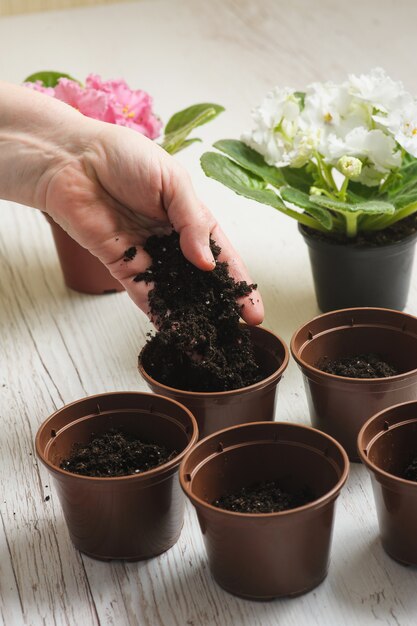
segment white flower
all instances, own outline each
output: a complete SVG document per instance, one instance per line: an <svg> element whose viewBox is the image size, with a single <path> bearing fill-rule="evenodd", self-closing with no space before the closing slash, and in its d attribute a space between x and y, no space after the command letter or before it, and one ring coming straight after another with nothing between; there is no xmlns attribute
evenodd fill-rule
<svg viewBox="0 0 417 626"><path fill-rule="evenodd" d="M259 107L255 109L252 115L256 127L250 132L242 134L242 141L262 154L268 164L280 167L290 165L292 157L290 153L293 149L293 143L299 127L300 103L293 89L287 88L274 88L266 97Z"/></svg>
<svg viewBox="0 0 417 626"><path fill-rule="evenodd" d="M347 170L346 176L372 186L377 185L394 169L400 166L402 158L400 146L417 158L417 102L405 91L401 82L394 81L379 67L367 74L351 75L348 81L338 84L330 82L309 84L302 99L292 88L276 88L268 94L259 107L253 113L254 129L242 135L242 140L263 155L267 164L279 167L301 167L310 161L323 160L326 165L341 168L339 161L342 157L361 160L362 168L358 173L358 163L352 160L351 164L355 172Z"/></svg>
<svg viewBox="0 0 417 626"><path fill-rule="evenodd" d="M343 118L347 115L352 98L349 94L345 84L337 85L331 82L321 83L316 82L307 87L305 95L305 105L302 114L302 118L305 123L311 126L329 128L338 126Z"/></svg>
<svg viewBox="0 0 417 626"><path fill-rule="evenodd" d="M415 157L417 157L417 102L414 100L405 105L402 109L397 110L388 115L386 120L387 128L391 131L399 145L403 148L410 154Z"/></svg>
<svg viewBox="0 0 417 626"><path fill-rule="evenodd" d="M384 113L388 113L393 110L403 106L408 102L411 96L405 90L402 82L398 81L394 81L387 75L383 69L378 67L373 69L367 74L363 74L359 76L351 75L349 77L350 92L355 96L373 106L373 108Z"/></svg>
<svg viewBox="0 0 417 626"><path fill-rule="evenodd" d="M329 136L328 141L328 154L331 162L334 166L342 156L351 156L361 160L364 165L360 174L355 180L357 180L371 186L376 185L394 168L398 167L401 163L401 154L394 138L379 129L369 130L363 127L357 127L348 133L345 138L340 138L335 135Z"/></svg>

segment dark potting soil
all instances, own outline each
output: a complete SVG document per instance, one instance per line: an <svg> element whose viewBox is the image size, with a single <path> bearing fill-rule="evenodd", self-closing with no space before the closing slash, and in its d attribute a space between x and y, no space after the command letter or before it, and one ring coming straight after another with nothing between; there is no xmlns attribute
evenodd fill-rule
<svg viewBox="0 0 417 626"><path fill-rule="evenodd" d="M217 265L212 271L201 271L184 258L180 248L178 233L174 233L160 237L153 236L148 239L144 247L152 259L152 264L146 271L138 275L134 280L154 283L149 295L150 312L159 331L147 342L142 354L142 363L147 373L159 382L185 391L210 392L230 390L248 386L264 378L256 361L249 332L239 324L241 308L236 302L237 298L250 294L255 287L244 282L235 282L228 272L228 263L217 261L221 249L211 240L211 249Z"/></svg>
<svg viewBox="0 0 417 626"><path fill-rule="evenodd" d="M137 248L134 246L129 247L124 253L124 258L122 259L126 262L128 262L134 259L137 253Z"/></svg>
<svg viewBox="0 0 417 626"><path fill-rule="evenodd" d="M234 493L225 495L215 500L212 504L217 507L231 511L243 513L267 513L283 511L301 506L315 499L310 489L306 488L294 493L289 493L281 489L277 481L265 481L245 487Z"/></svg>
<svg viewBox="0 0 417 626"><path fill-rule="evenodd" d="M403 473L402 478L413 481L417 482L417 456L415 456L408 466L406 468Z"/></svg>
<svg viewBox="0 0 417 626"><path fill-rule="evenodd" d="M324 372L344 377L358 378L362 379L369 378L379 378L393 376L399 373L397 369L391 364L383 360L381 356L376 354L370 353L344 357L334 360L323 357L316 363L316 367Z"/></svg>
<svg viewBox="0 0 417 626"><path fill-rule="evenodd" d="M60 468L73 473L96 477L112 477L143 473L149 470L169 461L177 455L177 451L169 451L165 447L152 443L145 443L133 436L118 430L112 429L99 435L93 434L89 443L75 443L69 457L61 461Z"/></svg>
<svg viewBox="0 0 417 626"><path fill-rule="evenodd" d="M400 241L417 232L417 215L414 214L406 218L381 231L367 232L362 232L356 237L351 239L341 234L335 234L329 235L306 227L302 227L307 231L309 235L316 239L342 245L348 245L354 247L368 247L366 246L377 247L387 245Z"/></svg>

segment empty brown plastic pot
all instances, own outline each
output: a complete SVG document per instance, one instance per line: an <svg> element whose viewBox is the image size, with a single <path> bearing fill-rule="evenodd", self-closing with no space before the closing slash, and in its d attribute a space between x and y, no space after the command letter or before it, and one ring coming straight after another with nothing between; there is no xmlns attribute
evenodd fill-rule
<svg viewBox="0 0 417 626"><path fill-rule="evenodd" d="M113 277L105 265L96 257L80 245L73 239L57 224L49 216L45 215L46 219L50 224L65 282L68 287L78 292L94 295L99 295L123 291L124 287L117 279Z"/></svg>
<svg viewBox="0 0 417 626"><path fill-rule="evenodd" d="M361 430L358 437L358 448L361 459L369 471L371 475L382 543L385 550L394 559L405 564L417 565L417 482L407 480L401 477L409 464L417 455L417 402L409 402L391 407L379 413L368 420Z"/></svg>
<svg viewBox="0 0 417 626"><path fill-rule="evenodd" d="M253 385L229 391L217 392L191 392L169 387L159 382L149 375L143 366L142 357L146 344L139 356L139 371L149 387L154 392L171 398L186 406L196 418L201 438L226 427L238 424L259 421L273 420L274 416L277 393L277 386L288 364L289 356L288 349L283 340L270 331L260 327L247 326L254 346L255 358L265 375L262 380Z"/></svg>
<svg viewBox="0 0 417 626"><path fill-rule="evenodd" d="M259 422L232 427L216 433L200 441L185 457L180 467L180 480L182 488L195 507L206 547L210 569L216 582L229 592L242 597L262 600L302 594L317 586L326 576L328 569L334 514L335 501L348 476L349 463L345 451L335 440L325 434L306 426L280 422ZM255 514L239 513L221 509L211 505L217 498L258 482L277 480L285 491L292 492L308 487L315 496L314 500L303 506L282 512Z"/></svg>
<svg viewBox="0 0 417 626"><path fill-rule="evenodd" d="M417 399L417 318L394 310L374 308L351 308L324 314L309 321L295 332L291 341L291 351L303 374L312 425L336 438L344 447L352 461L358 461L357 438L360 429L368 418L391 405ZM325 357L331 359L376 352L394 366L400 373L392 377L369 379L347 378L323 372L317 366L318 359Z"/></svg>
<svg viewBox="0 0 417 626"><path fill-rule="evenodd" d="M36 451L41 460L51 472L72 541L77 549L90 556L102 560L117 559L140 560L155 556L167 550L176 543L182 529L185 499L181 491L177 475L179 464L185 454L198 439L198 430L194 417L186 408L164 397L141 393L107 393L85 398L63 407L47 419L41 426L36 437ZM169 462L141 474L118 477L100 478L73 474L60 468L61 461L68 456L74 443L89 441L92 433L99 434L111 428L119 428L145 441L159 444L179 453Z"/></svg>

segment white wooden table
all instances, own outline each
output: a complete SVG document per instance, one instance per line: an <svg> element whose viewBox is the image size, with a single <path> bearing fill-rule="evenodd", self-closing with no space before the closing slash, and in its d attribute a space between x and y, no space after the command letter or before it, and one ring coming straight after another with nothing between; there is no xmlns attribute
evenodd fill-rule
<svg viewBox="0 0 417 626"><path fill-rule="evenodd" d="M150 325L124 294L96 297L78 295L64 286L48 225L35 210L0 202L0 517L0 623L6 626L37 625L246 626L349 626L375 624L410 626L417 624L417 570L395 564L381 549L369 479L363 467L355 465L338 504L331 565L328 578L319 588L300 598L261 603L240 600L219 589L210 577L194 510L188 509L182 536L175 547L157 559L141 563L100 563L78 554L70 542L57 497L51 488L49 476L35 458L33 440L40 422L58 407L85 395L114 390L145 390L136 370L137 355ZM17 82L38 69L60 69L81 78L93 71L106 78L124 76L131 85L144 88L154 95L156 109L165 120L171 112L197 101L218 101L228 109L215 123L202 129L206 147L217 138L238 135L249 122L249 111L275 83L303 86L314 79L342 79L347 72L361 72L379 64L416 94L415 47L416 3L412 0L352 0L343 3L329 0L210 0L147 0L137 3L0 19L0 78ZM240 199L203 176L198 165L201 145L178 156L192 173L198 191L213 210L244 257L263 294L266 307L265 325L282 335L287 342L297 326L317 313L306 250L292 222L272 209ZM307 407L299 371L292 362L281 384L276 419L308 423ZM417 314L417 291L414 279L407 311Z"/></svg>

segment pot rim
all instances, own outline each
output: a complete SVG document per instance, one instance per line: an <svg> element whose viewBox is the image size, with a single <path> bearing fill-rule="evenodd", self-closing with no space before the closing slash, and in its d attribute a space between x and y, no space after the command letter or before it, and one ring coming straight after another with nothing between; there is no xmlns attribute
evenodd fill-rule
<svg viewBox="0 0 417 626"><path fill-rule="evenodd" d="M399 247L405 246L410 243L415 239L417 239L417 230L414 232L397 241L392 242L378 246L376 245L364 245L355 247L348 244L329 240L317 239L309 233L304 225L298 223L298 229L303 238L309 241L306 245L316 244L316 247L322 247L326 246L331 247L343 248L356 251L360 253L363 252L368 252L373 250L390 249L401 248Z"/></svg>
<svg viewBox="0 0 417 626"><path fill-rule="evenodd" d="M316 320L342 313L346 313L367 310L367 311L384 312L406 318L417 319L413 315L392 309L377 307L354 307L329 311L316 316L296 329L291 338L290 345L291 355L300 367L318 376L332 380L360 385L376 385L393 381L399 381L407 379L409 376L417 373L417 368L391 376L375 378L359 378L342 376L325 372L307 362L299 356L299 350L296 350L295 345L296 337L307 327ZM388 324L374 323L357 323L356 327L364 326L384 328L394 330L400 330ZM347 324L341 324L337 326L330 327L318 333L311 338L314 339L321 335L344 328L351 327Z"/></svg>
<svg viewBox="0 0 417 626"><path fill-rule="evenodd" d="M171 387L160 382L148 374L143 365L141 357L147 345L146 343L142 348L138 357L138 371L148 384L159 387L171 393L179 394L187 398L195 397L200 398L225 398L239 394L243 391L248 392L255 391L266 386L277 379L281 378L283 373L287 367L289 362L289 351L288 347L282 338L272 331L258 325L254 327L264 332L274 336L280 343L284 351L284 357L282 362L278 369L268 376L253 384L248 386L225 391L209 392L196 392L184 390L175 387Z"/></svg>
<svg viewBox="0 0 417 626"><path fill-rule="evenodd" d="M45 466L55 474L81 480L104 483L133 481L145 481L173 468L180 464L183 458L191 449L195 444L198 439L198 426L195 418L191 411L179 402L170 398L157 394L145 392L134 392L130 391L124 392L117 391L91 395L72 402L65 405L46 418L39 427L35 439L35 448L38 457ZM146 471L139 474L132 474L121 476L101 477L89 476L70 472L59 467L51 462L45 455L40 446L40 433L46 428L48 423L58 414L64 410L85 400L96 399L98 400L104 396L113 396L117 395L144 396L151 398L161 398L165 401L172 403L183 409L190 419L192 427L192 431L188 444L181 452L168 462ZM73 422L90 417L96 417L96 414L82 416L73 421ZM136 408L131 408L130 411L134 412ZM114 409L115 412L122 409ZM66 428L71 422L70 422L63 428Z"/></svg>
<svg viewBox="0 0 417 626"><path fill-rule="evenodd" d="M221 515L236 517L245 520L281 518L289 517L300 512L318 509L338 496L348 477L350 466L348 455L340 443L328 434L306 425L291 422L275 421L270 422L265 421L261 422L255 422L237 425L226 428L211 434L201 440L189 451L182 461L179 472L179 476L181 487L185 494L191 501L195 507L202 507ZM194 450L202 445L210 438L215 438L220 436L226 432L233 430L250 428L255 426L272 425L288 425L305 430L314 431L337 447L343 458L343 469L340 477L334 487L322 496L304 505L287 510L268 513L245 513L232 511L216 507L198 497L190 490L185 487L190 483L185 480L184 466L189 456ZM211 454L199 463L197 467L200 467L213 455ZM257 442L256 438L255 440L245 443L245 445L250 445Z"/></svg>
<svg viewBox="0 0 417 626"><path fill-rule="evenodd" d="M417 411L417 400L412 400L412 401L400 403L391 406L371 416L364 424L360 430L357 437L357 449L362 463L370 470L377 475L390 481L394 481L400 485L402 485L417 489L417 481L409 480L388 472L384 470L370 460L367 454L365 454L364 449L368 450L378 438L382 436L386 431L382 429L370 439L366 447L360 445L365 434L366 429L375 421L382 416L391 412L400 407L409 406L414 405ZM390 430L401 427L410 423L417 422L417 415L416 418L409 419L405 419L392 426Z"/></svg>

